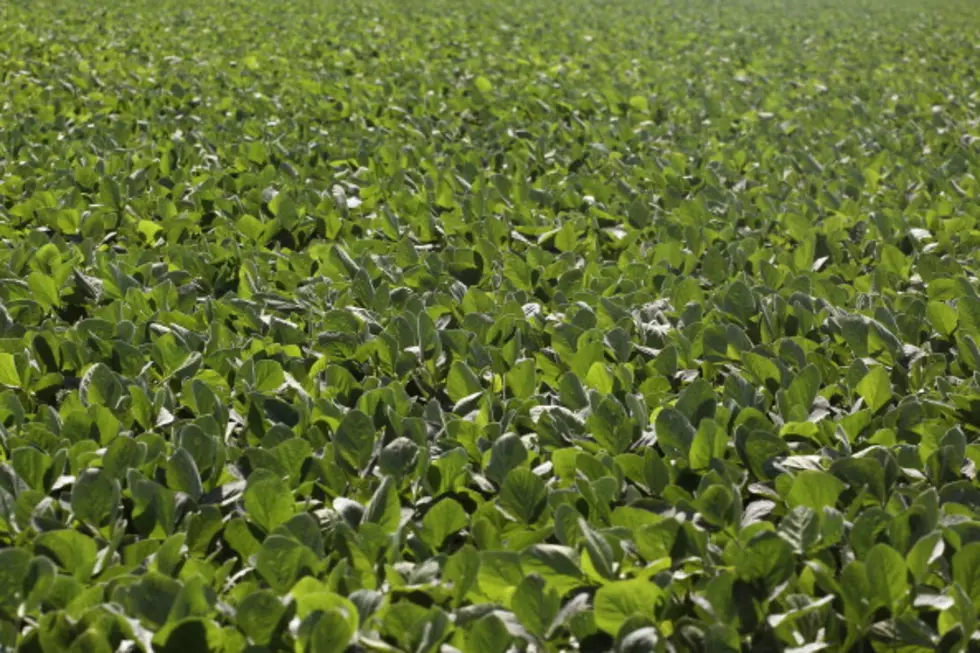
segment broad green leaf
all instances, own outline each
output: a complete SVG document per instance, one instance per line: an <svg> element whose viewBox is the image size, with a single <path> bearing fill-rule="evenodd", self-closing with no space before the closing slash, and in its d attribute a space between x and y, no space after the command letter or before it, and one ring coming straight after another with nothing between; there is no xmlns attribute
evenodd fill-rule
<svg viewBox="0 0 980 653"><path fill-rule="evenodd" d="M939 531L934 531L918 539L908 553L906 560L908 568L916 582L921 583L925 581L929 574L931 565L941 558L945 550L945 545L942 535Z"/></svg>
<svg viewBox="0 0 980 653"><path fill-rule="evenodd" d="M892 388L888 372L884 367L876 366L858 383L856 389L858 393L872 412L876 412L892 398Z"/></svg>
<svg viewBox="0 0 980 653"><path fill-rule="evenodd" d="M109 473L101 470L87 469L77 476L71 492L71 504L73 512L78 519L92 526L99 527L107 525L114 519L120 504L120 498L121 494L119 482L111 477Z"/></svg>
<svg viewBox="0 0 980 653"><path fill-rule="evenodd" d="M422 535L428 544L434 548L439 547L448 535L460 531L470 523L466 513L461 505L453 499L442 499L427 511L422 521Z"/></svg>
<svg viewBox="0 0 980 653"><path fill-rule="evenodd" d="M262 527L266 532L270 532L292 517L296 509L295 502L289 488L283 480L271 474L265 474L253 473L244 494L244 506L250 520Z"/></svg>
<svg viewBox="0 0 980 653"><path fill-rule="evenodd" d="M952 558L952 579L960 586L973 602L974 606L980 607L980 542L972 542L967 544L954 554Z"/></svg>
<svg viewBox="0 0 980 653"><path fill-rule="evenodd" d="M878 543L868 553L865 559L869 584L872 595L879 602L896 614L898 603L904 599L909 590L907 575L908 570L904 559L902 555L886 544Z"/></svg>
<svg viewBox="0 0 980 653"><path fill-rule="evenodd" d="M539 519L546 506L548 491L544 481L537 474L525 468L517 468L510 471L505 478L501 486L498 500L501 508L520 519L524 524L531 525Z"/></svg>
<svg viewBox="0 0 980 653"><path fill-rule="evenodd" d="M511 470L523 464L527 458L527 449L519 436L513 433L507 433L496 440L493 444L491 449L490 458L485 471L487 477L499 483L503 483L504 479Z"/></svg>
<svg viewBox="0 0 980 653"><path fill-rule="evenodd" d="M21 387L21 379L14 356L5 352L0 352L0 384L16 388Z"/></svg>
<svg viewBox="0 0 980 653"><path fill-rule="evenodd" d="M390 476L386 477L381 483L371 498L365 509L363 519L365 523L378 524L385 533L394 533L400 525L401 514L401 505L396 487Z"/></svg>
<svg viewBox="0 0 980 653"><path fill-rule="evenodd" d="M357 410L352 410L346 414L337 429L334 440L335 445L339 458L358 471L367 466L374 450L376 430L372 421L368 416Z"/></svg>
<svg viewBox="0 0 980 653"><path fill-rule="evenodd" d="M167 486L171 489L184 492L196 500L200 497L203 490L200 475L194 460L186 449L178 448L167 462L166 471Z"/></svg>
<svg viewBox="0 0 980 653"><path fill-rule="evenodd" d="M535 360L527 357L516 362L514 366L507 372L506 376L508 387L513 395L519 399L526 399L530 397L535 393L537 388L536 369Z"/></svg>
<svg viewBox="0 0 980 653"><path fill-rule="evenodd" d="M664 598L664 590L651 581L640 579L610 582L599 588L594 599L594 615L596 626L603 631L614 636L618 633L621 626L631 617L646 617L652 620L655 616L657 608Z"/></svg>
<svg viewBox="0 0 980 653"><path fill-rule="evenodd" d="M696 434L695 430L688 418L678 410L667 406L659 412L655 421L655 428L658 442L669 458L687 460Z"/></svg>
<svg viewBox="0 0 980 653"><path fill-rule="evenodd" d="M452 364L447 378L446 387L446 391L450 398L454 402L458 402L464 398L482 391L483 387L479 379L473 371L465 362L460 361L456 361Z"/></svg>
<svg viewBox="0 0 980 653"><path fill-rule="evenodd" d="M327 653L343 653L348 647L356 632L350 625L345 615L337 610L328 610L317 620L310 637L309 650Z"/></svg>
<svg viewBox="0 0 980 653"><path fill-rule="evenodd" d="M496 614L491 613L482 617L466 630L466 644L465 653L506 653L514 640L507 627Z"/></svg>
<svg viewBox="0 0 980 653"><path fill-rule="evenodd" d="M606 579L612 579L616 578L615 566L616 562L612 549L608 541L591 527L586 520L580 518L578 522L585 546L585 549L593 567Z"/></svg>
<svg viewBox="0 0 980 653"><path fill-rule="evenodd" d="M270 535L264 540L255 557L255 568L261 576L275 592L282 594L289 590L302 575L315 573L319 566L318 558L309 548L289 538L279 535Z"/></svg>
<svg viewBox="0 0 980 653"><path fill-rule="evenodd" d="M557 592L548 586L542 578L536 575L530 575L521 582L511 600L511 609L522 625L538 637L544 637L549 627L561 608L561 599Z"/></svg>
<svg viewBox="0 0 980 653"><path fill-rule="evenodd" d="M825 472L813 470L805 470L796 474L785 500L789 507L805 506L819 512L826 507L835 507L838 498L847 485L831 474Z"/></svg>
<svg viewBox="0 0 980 653"><path fill-rule="evenodd" d="M260 590L249 594L237 607L235 617L238 627L254 642L258 644L265 644L271 641L279 629L286 609L280 599L272 592L268 590Z"/></svg>
<svg viewBox="0 0 980 653"><path fill-rule="evenodd" d="M56 562L68 573L83 581L87 580L90 576L96 563L96 557L98 553L98 546L95 540L79 532L70 530L54 530L41 533L34 539L35 551L49 556Z"/></svg>
<svg viewBox="0 0 980 653"><path fill-rule="evenodd" d="M33 297L42 304L47 307L61 307L61 300L58 285L51 276L38 272L33 272L27 275L27 282Z"/></svg>

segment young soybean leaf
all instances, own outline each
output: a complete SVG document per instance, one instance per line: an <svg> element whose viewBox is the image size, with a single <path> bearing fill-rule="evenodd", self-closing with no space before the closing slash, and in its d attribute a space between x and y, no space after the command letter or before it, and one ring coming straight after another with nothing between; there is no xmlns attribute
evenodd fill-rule
<svg viewBox="0 0 980 653"><path fill-rule="evenodd" d="M119 482L104 470L88 469L83 471L77 476L71 492L71 501L72 511L79 520L97 528L107 525L113 521L120 504L120 496L121 492Z"/></svg>
<svg viewBox="0 0 980 653"><path fill-rule="evenodd" d="M95 565L98 551L98 547L95 540L77 531L67 530L44 531L34 539L35 550L50 556L67 572L82 581L88 580Z"/></svg>
<svg viewBox="0 0 980 653"><path fill-rule="evenodd" d="M675 459L688 460L690 450L696 434L694 427L686 416L676 409L668 406L664 408L659 412L655 421L655 428L658 442L668 457Z"/></svg>
<svg viewBox="0 0 980 653"><path fill-rule="evenodd" d="M254 643L262 645L269 643L282 625L281 621L286 612L286 608L276 594L268 590L260 590L247 595L237 606L235 617L238 626Z"/></svg>
<svg viewBox="0 0 980 653"><path fill-rule="evenodd" d="M295 512L295 503L292 493L284 481L271 473L260 470L252 473L244 494L244 506L250 520L262 527L266 532L270 532L293 516Z"/></svg>
<svg viewBox="0 0 980 653"><path fill-rule="evenodd" d="M394 533L400 525L401 513L401 506L397 490L391 477L385 477L373 495L365 510L363 518L363 522L378 524L385 533Z"/></svg>
<svg viewBox="0 0 980 653"><path fill-rule="evenodd" d="M103 471L107 474L118 479L124 478L129 470L137 468L144 462L147 451L147 445L127 437L116 437L109 444L103 460Z"/></svg>
<svg viewBox="0 0 980 653"><path fill-rule="evenodd" d="M327 653L343 653L357 633L351 626L346 617L338 610L332 609L323 613L315 623L310 638L309 650Z"/></svg>
<svg viewBox="0 0 980 653"><path fill-rule="evenodd" d="M548 491L545 482L531 470L524 468L515 468L508 473L501 487L498 499L501 508L520 519L525 525L530 525L536 522L541 515L546 506Z"/></svg>
<svg viewBox="0 0 980 653"><path fill-rule="evenodd" d="M876 412L892 398L892 388L888 372L883 366L875 366L858 384L856 388L859 395L864 399L865 403L874 414Z"/></svg>
<svg viewBox="0 0 980 653"><path fill-rule="evenodd" d="M487 477L498 483L502 483L507 474L513 469L523 464L527 458L527 450L519 435L513 433L506 433L494 442L491 449L490 458L485 471Z"/></svg>
<svg viewBox="0 0 980 653"><path fill-rule="evenodd" d="M958 583L975 604L980 603L980 543L972 542L967 544L954 554L952 559L953 575L953 581Z"/></svg>
<svg viewBox="0 0 980 653"><path fill-rule="evenodd" d="M10 387L19 388L21 385L20 375L17 369L16 361L13 355L6 352L0 352L0 385L5 385Z"/></svg>
<svg viewBox="0 0 980 653"><path fill-rule="evenodd" d="M533 574L525 578L518 587L511 600L511 609L522 625L535 635L543 638L552 621L561 608L561 599L556 591L548 586L540 576Z"/></svg>
<svg viewBox="0 0 980 653"><path fill-rule="evenodd" d="M31 554L26 550L19 548L5 548L0 551L0 610L16 610L23 600L23 583L29 572L31 560Z"/></svg>
<svg viewBox="0 0 980 653"><path fill-rule="evenodd" d="M319 568L319 561L317 557L309 548L293 539L279 535L270 535L263 542L255 556L255 568L274 591L281 594L289 590L302 575L313 573Z"/></svg>
<svg viewBox="0 0 980 653"><path fill-rule="evenodd" d="M334 438L334 442L338 457L356 471L361 471L366 467L371 458L374 449L376 429L372 420L359 410L352 410L346 414L338 427Z"/></svg>
<svg viewBox="0 0 980 653"><path fill-rule="evenodd" d="M880 604L888 608L893 614L897 612L898 605L905 597L909 590L909 586L907 576L908 570L903 556L885 543L878 543L870 550L865 558L869 583L872 597Z"/></svg>
<svg viewBox="0 0 980 653"><path fill-rule="evenodd" d="M466 644L465 653L506 653L515 639L510 633L507 627L496 614L491 613L482 617L470 626L466 632Z"/></svg>
<svg viewBox="0 0 980 653"><path fill-rule="evenodd" d="M632 617L646 617L652 620L655 616L655 609L664 597L664 590L650 580L635 579L609 583L599 588L594 598L594 615L596 626L601 630L611 635L615 636L623 624Z"/></svg>
<svg viewBox="0 0 980 653"><path fill-rule="evenodd" d="M196 500L200 498L203 490L200 476L195 461L185 448L178 448L167 462L166 469L166 476L167 484L170 489L184 492Z"/></svg>
<svg viewBox="0 0 980 653"><path fill-rule="evenodd" d="M921 583L925 581L929 574L931 565L943 556L945 545L941 532L933 531L918 539L909 551L906 559L908 568L916 582Z"/></svg>
<svg viewBox="0 0 980 653"><path fill-rule="evenodd" d="M847 488L846 484L831 474L826 472L814 470L804 470L797 474L785 499L788 506L792 507L801 506L806 506L816 511L820 511L825 507L834 507L842 491Z"/></svg>
<svg viewBox="0 0 980 653"><path fill-rule="evenodd" d="M82 378L79 387L79 393L88 405L102 405L114 410L125 391L116 374L105 365L101 363L96 363L90 366Z"/></svg>
<svg viewBox="0 0 980 653"><path fill-rule="evenodd" d="M537 389L536 366L534 359L529 358L525 358L517 361L506 374L507 385L513 395L519 399L526 399L532 396Z"/></svg>
<svg viewBox="0 0 980 653"><path fill-rule="evenodd" d="M415 442L405 437L398 437L382 449L379 461L382 473L400 478L408 475L414 468L417 462L419 454L419 447Z"/></svg>
<svg viewBox="0 0 980 653"><path fill-rule="evenodd" d="M578 522L585 546L586 552L593 566L604 578L612 580L616 578L614 554L608 541L591 527L583 518L579 518Z"/></svg>
<svg viewBox="0 0 980 653"><path fill-rule="evenodd" d="M447 536L466 527L469 522L468 516L462 506L456 500L447 498L439 501L427 511L422 521L422 537L434 549L440 546Z"/></svg>
<svg viewBox="0 0 980 653"><path fill-rule="evenodd" d="M453 362L448 375L446 383L446 391L452 401L456 403L467 397L482 391L483 387L479 379L473 371L465 362L457 360Z"/></svg>
<svg viewBox="0 0 980 653"><path fill-rule="evenodd" d="M614 455L624 452L632 443L633 423L623 405L614 396L608 395L602 398L594 411L587 420L587 426L598 443L608 452Z"/></svg>

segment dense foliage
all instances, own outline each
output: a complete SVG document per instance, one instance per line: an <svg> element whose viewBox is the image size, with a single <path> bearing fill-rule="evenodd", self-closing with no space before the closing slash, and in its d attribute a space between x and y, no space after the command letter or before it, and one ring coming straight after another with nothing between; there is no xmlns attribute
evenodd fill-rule
<svg viewBox="0 0 980 653"><path fill-rule="evenodd" d="M789 0L471 0L282 0L10 0L0 10L0 646L26 651L345 651L504 653L508 651L967 651L980 638L980 285L976 276L980 238L980 14L971 0Z"/></svg>

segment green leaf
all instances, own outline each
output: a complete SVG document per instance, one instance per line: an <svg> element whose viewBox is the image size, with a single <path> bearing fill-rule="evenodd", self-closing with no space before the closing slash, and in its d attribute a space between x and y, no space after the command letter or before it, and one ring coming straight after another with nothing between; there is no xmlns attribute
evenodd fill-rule
<svg viewBox="0 0 980 653"><path fill-rule="evenodd" d="M61 300L58 285L52 277L39 272L33 272L27 275L27 282L33 298L48 308L61 306Z"/></svg>
<svg viewBox="0 0 980 653"><path fill-rule="evenodd" d="M601 630L614 636L619 632L621 626L629 619L635 617L645 617L652 620L655 618L655 610L664 597L664 591L657 585L651 581L639 579L610 582L599 588L594 599L594 615L596 626Z"/></svg>
<svg viewBox="0 0 980 653"><path fill-rule="evenodd" d="M822 376L819 369L816 365L810 364L803 368L791 383L787 391L787 397L790 406L798 406L804 410L808 414L819 390L822 382Z"/></svg>
<svg viewBox="0 0 980 653"><path fill-rule="evenodd" d="M440 546L446 537L467 527L469 520L464 508L456 500L447 498L439 501L427 511L422 521L422 537L431 547L436 548Z"/></svg>
<svg viewBox="0 0 980 653"><path fill-rule="evenodd" d="M702 379L696 379L679 394L675 406L676 410L684 415L696 430L703 419L714 417L717 408L718 398L710 384Z"/></svg>
<svg viewBox="0 0 980 653"><path fill-rule="evenodd" d="M805 506L819 512L826 507L834 507L841 492L848 486L830 473L814 470L803 470L796 475L785 499L789 507Z"/></svg>
<svg viewBox="0 0 980 653"><path fill-rule="evenodd" d="M270 535L264 540L255 557L255 568L274 591L281 594L289 590L302 575L315 573L319 566L318 560L315 554L307 547L290 538L279 535Z"/></svg>
<svg viewBox="0 0 980 653"><path fill-rule="evenodd" d="M419 456L420 448L416 443L405 437L398 437L382 449L379 459L380 466L382 473L399 477L410 474L415 467Z"/></svg>
<svg viewBox="0 0 980 653"><path fill-rule="evenodd" d="M14 356L5 352L0 352L0 384L16 388L21 388L21 379L19 374Z"/></svg>
<svg viewBox="0 0 980 653"><path fill-rule="evenodd" d="M578 522L580 530L584 540L586 551L593 567L606 579L616 579L614 554L608 541L591 527L584 519L579 518Z"/></svg>
<svg viewBox="0 0 980 653"><path fill-rule="evenodd" d="M480 618L466 631L466 644L465 653L506 653L514 640L507 627L496 614L491 613Z"/></svg>
<svg viewBox="0 0 980 653"><path fill-rule="evenodd" d="M458 402L471 395L481 392L483 388L479 379L469 366L464 362L458 360L453 362L448 375L446 385L446 391L450 398L454 402Z"/></svg>
<svg viewBox="0 0 980 653"><path fill-rule="evenodd" d="M537 474L526 468L515 468L508 473L501 487L498 499L500 507L516 517L529 526L539 520L546 506L548 492L546 484Z"/></svg>
<svg viewBox="0 0 980 653"><path fill-rule="evenodd" d="M596 441L609 453L615 455L623 452L631 445L633 438L633 423L623 405L613 396L605 396L600 401L598 405L587 420L587 425Z"/></svg>
<svg viewBox="0 0 980 653"><path fill-rule="evenodd" d="M868 579L872 596L882 605L896 613L899 602L903 600L909 589L905 559L896 551L886 544L880 543L874 546L865 557Z"/></svg>
<svg viewBox="0 0 980 653"><path fill-rule="evenodd" d="M365 468L370 460L374 449L376 431L372 420L365 414L357 410L352 410L346 414L337 429L334 440L335 445L340 458L354 469L359 471Z"/></svg>
<svg viewBox="0 0 980 653"><path fill-rule="evenodd" d="M536 544L521 552L521 559L522 567L529 573L536 573L542 577L550 587L554 588L560 596L565 596L569 592L585 583L583 574L576 561L578 557L577 553L573 548L558 545L546 544Z"/></svg>
<svg viewBox="0 0 980 653"><path fill-rule="evenodd" d="M954 333L958 324L958 314L956 309L944 302L934 301L930 301L927 305L927 318L934 329L942 336L948 338Z"/></svg>
<svg viewBox="0 0 980 653"><path fill-rule="evenodd" d="M111 409L115 408L124 393L124 389L116 374L105 365L101 363L96 363L88 368L80 383L79 392L88 405L101 405Z"/></svg>
<svg viewBox="0 0 980 653"><path fill-rule="evenodd" d="M493 85L486 77L482 76L477 76L474 80L474 85L478 91L485 94L490 93L493 89Z"/></svg>
<svg viewBox="0 0 980 653"><path fill-rule="evenodd" d="M266 532L270 532L283 523L289 520L295 513L295 504L291 491L284 481L274 475L267 473L253 472L244 494L244 506L248 514L249 519L263 528Z"/></svg>
<svg viewBox="0 0 980 653"><path fill-rule="evenodd" d="M523 579L525 574L522 568L519 554L511 551L481 551L480 556L480 561L477 574L477 585L481 593L492 602L508 603L516 588Z"/></svg>
<svg viewBox="0 0 980 653"><path fill-rule="evenodd" d="M513 433L506 433L494 442L491 449L490 458L485 471L487 477L498 483L502 483L504 479L511 470L525 463L527 456L527 450L519 435Z"/></svg>
<svg viewBox="0 0 980 653"><path fill-rule="evenodd" d="M30 553L20 548L5 548L0 550L0 612L15 613L23 598L23 583L28 574L31 557Z"/></svg>
<svg viewBox="0 0 980 653"><path fill-rule="evenodd" d="M764 532L752 538L739 554L737 560L736 571L740 578L747 581L761 580L767 589L771 589L784 581L792 575L795 564L795 558L790 544L773 532Z"/></svg>
<svg viewBox="0 0 980 653"><path fill-rule="evenodd" d="M186 449L178 448L167 462L166 469L166 478L168 487L173 490L185 492L195 500L199 499L203 490L200 475L194 460Z"/></svg>
<svg viewBox="0 0 980 653"><path fill-rule="evenodd" d="M119 479L124 478L129 470L139 467L146 458L147 444L125 437L116 437L109 444L103 460L103 471L113 477Z"/></svg>
<svg viewBox="0 0 980 653"><path fill-rule="evenodd" d="M525 358L517 361L506 374L507 385L513 395L519 399L526 399L532 396L537 390L536 367L534 359L529 358Z"/></svg>
<svg viewBox="0 0 980 653"><path fill-rule="evenodd" d="M892 388L888 372L884 367L876 366L868 372L856 387L858 393L872 412L876 412L893 398Z"/></svg>
<svg viewBox="0 0 980 653"><path fill-rule="evenodd" d="M32 488L39 491L46 491L46 481L53 464L53 459L42 451L32 446L15 448L11 453L11 463L18 476Z"/></svg>
<svg viewBox="0 0 980 653"><path fill-rule="evenodd" d="M941 532L934 531L919 538L911 548L906 558L908 569L917 583L921 583L926 580L930 572L930 567L943 556L945 545Z"/></svg>
<svg viewBox="0 0 980 653"><path fill-rule="evenodd" d="M815 544L820 535L820 524L817 514L812 508L805 506L797 506L784 517L778 526L778 534L791 545L798 555L803 555Z"/></svg>
<svg viewBox="0 0 980 653"><path fill-rule="evenodd" d="M397 490L391 477L385 477L373 495L364 512L363 522L378 524L385 533L394 533L400 525L401 513L401 506Z"/></svg>
<svg viewBox="0 0 980 653"><path fill-rule="evenodd" d="M154 572L149 572L140 576L138 581L125 588L125 604L130 612L136 616L149 621L158 627L166 623L176 600L181 590L181 583L176 580Z"/></svg>
<svg viewBox="0 0 980 653"><path fill-rule="evenodd" d="M281 365L274 360L264 359L254 363L254 376L252 380L252 386L255 391L261 393L276 392L285 382L285 375Z"/></svg>
<svg viewBox="0 0 980 653"><path fill-rule="evenodd" d="M113 521L120 504L121 491L119 482L108 473L102 470L92 469L83 470L77 477L71 491L71 506L76 518L92 526L99 527L105 526Z"/></svg>
<svg viewBox="0 0 980 653"><path fill-rule="evenodd" d="M54 530L41 533L34 539L35 551L48 555L66 571L80 580L86 580L90 577L96 562L98 547L93 539L79 532L70 530Z"/></svg>
<svg viewBox="0 0 980 653"><path fill-rule="evenodd" d="M511 600L511 609L522 625L529 631L539 637L544 637L549 627L561 608L561 599L556 591L548 586L542 578L536 575L530 575L521 582Z"/></svg>
<svg viewBox="0 0 980 653"><path fill-rule="evenodd" d="M310 638L309 650L325 653L342 653L346 650L357 633L350 625L345 615L337 610L328 610L317 620Z"/></svg>
<svg viewBox="0 0 980 653"><path fill-rule="evenodd" d="M287 610L276 594L268 590L258 590L247 595L236 608L235 619L238 626L252 641L258 644L268 644L284 624L280 623Z"/></svg>
<svg viewBox="0 0 980 653"><path fill-rule="evenodd" d="M687 417L675 408L665 407L658 414L655 421L655 428L658 442L668 457L675 459L688 460L690 452L696 433L695 429Z"/></svg>
<svg viewBox="0 0 980 653"><path fill-rule="evenodd" d="M712 460L723 458L726 452L729 439L723 428L712 419L708 418L701 421L691 445L690 454L690 465L692 469L705 469L711 465Z"/></svg>
<svg viewBox="0 0 980 653"><path fill-rule="evenodd" d="M980 542L969 542L953 555L952 560L953 581L961 586L963 590L972 601L975 607L980 608Z"/></svg>

